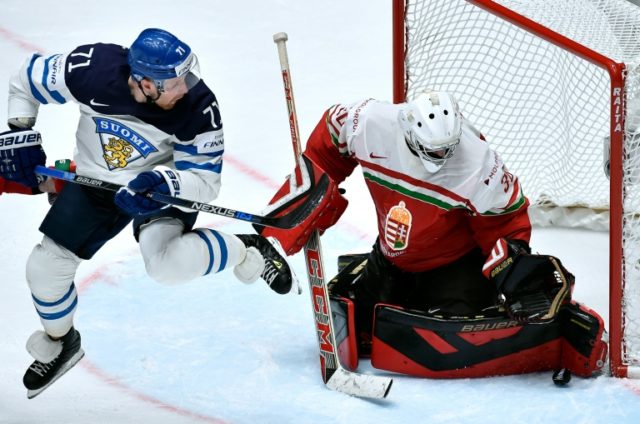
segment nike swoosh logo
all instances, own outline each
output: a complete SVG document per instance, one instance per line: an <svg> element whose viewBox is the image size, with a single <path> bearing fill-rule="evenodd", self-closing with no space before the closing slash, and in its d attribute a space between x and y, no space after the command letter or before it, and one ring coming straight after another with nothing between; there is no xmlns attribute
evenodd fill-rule
<svg viewBox="0 0 640 424"><path fill-rule="evenodd" d="M108 104L104 104L96 102L95 99L92 98L89 103L91 104L89 105L103 107L107 107L109 106Z"/></svg>
<svg viewBox="0 0 640 424"><path fill-rule="evenodd" d="M370 158L375 159L385 159L389 157L385 156L380 156L373 153L370 153L369 156Z"/></svg>

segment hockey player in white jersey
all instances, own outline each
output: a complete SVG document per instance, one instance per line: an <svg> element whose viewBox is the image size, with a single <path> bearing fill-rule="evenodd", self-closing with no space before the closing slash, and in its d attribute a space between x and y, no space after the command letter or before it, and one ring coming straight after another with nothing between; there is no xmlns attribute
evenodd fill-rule
<svg viewBox="0 0 640 424"><path fill-rule="evenodd" d="M354 368L358 356L371 356L374 367L428 377L470 377L567 368L579 375L590 376L602 367L607 345L602 339L603 323L598 314L570 301L574 278L555 257L532 254L529 245L531 226L528 215L528 203L516 175L512 174L476 128L463 116L453 95L428 89L407 103L397 104L368 99L349 105L334 105L323 116L308 140L303 158L297 169L314 181L326 172L335 184L328 201L295 230L265 229L260 233L277 237L288 254L294 254L304 246L312 230L324 231L337 221L347 205L337 186L360 165L377 213L378 236L371 253L353 257L330 285L337 332L349 337L338 341L345 367ZM275 217L305 204L307 187L293 189L288 180L267 207Z"/></svg>
<svg viewBox="0 0 640 424"><path fill-rule="evenodd" d="M295 281L289 266L272 242L258 235L233 235L206 228L193 228L197 213L153 201L143 194L151 191L201 202L209 202L218 196L224 149L223 129L217 98L200 77L197 57L186 43L164 30L151 28L142 31L130 47L99 43L80 46L68 53L45 56L33 53L11 79L9 89L8 120L11 131L2 134L0 178L34 188L43 180L34 173L34 167L45 163L40 134L33 129L40 105L76 102L80 110L74 158L78 174L127 185L117 193L66 183L40 227L45 236L28 257L26 274L35 307L45 330L32 334L26 347L35 360L23 378L30 398L37 395L71 367L83 356L79 333L72 325L78 297L73 281L79 262L89 259L107 242L131 222L149 275L160 283L175 284L232 267L238 279L248 284L262 277L274 291L283 294L290 291Z"/></svg>

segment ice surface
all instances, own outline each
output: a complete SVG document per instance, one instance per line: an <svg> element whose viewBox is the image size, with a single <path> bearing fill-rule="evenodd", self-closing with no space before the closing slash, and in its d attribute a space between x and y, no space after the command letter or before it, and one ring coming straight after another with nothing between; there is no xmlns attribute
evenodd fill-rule
<svg viewBox="0 0 640 424"><path fill-rule="evenodd" d="M80 364L38 397L28 401L20 379L30 360L23 343L39 325L24 278L25 259L40 236L37 227L48 207L44 197L4 195L0 198L1 263L0 316L0 423L277 423L423 423L545 423L560 420L567 423L640 422L640 386L632 381L602 377L588 380L574 378L568 388L558 389L552 383L550 373L484 379L439 381L397 376L387 401L360 400L327 390L321 382L309 294L278 296L260 282L248 287L237 282L230 271L171 288L154 283L147 277L129 227L91 260L81 265L76 281L80 294L76 325L81 332L86 355ZM216 204L258 213L293 165L279 65L272 34L285 30L289 36L289 55L302 137L308 135L325 108L339 101L351 102L364 97L391 99L391 73L390 2L364 0L338 1L168 1L108 2L71 0L63 2L4 0L0 17L0 84L5 84L11 72L32 49L48 53L63 52L81 44L102 41L128 45L144 27L164 27L189 42L200 59L203 76L219 98L227 140L222 193ZM534 250L557 255L578 278L574 297L607 316L607 234L583 231L536 229L532 243ZM335 259L339 253L367 251L373 241L375 224L371 205L359 174L346 183L351 204L341 223L322 236L329 276L336 272ZM71 156L78 108L67 105L41 107L38 123L50 161ZM202 214L197 224L230 232L251 232L249 225ZM6 89L0 89L0 117L6 115ZM292 258L297 272L304 279L301 255ZM363 372L378 372L362 363Z"/></svg>

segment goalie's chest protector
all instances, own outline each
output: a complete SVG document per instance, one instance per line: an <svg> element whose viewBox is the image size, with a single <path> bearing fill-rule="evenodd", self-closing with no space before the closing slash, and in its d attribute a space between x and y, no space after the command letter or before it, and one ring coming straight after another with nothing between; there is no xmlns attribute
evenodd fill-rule
<svg viewBox="0 0 640 424"><path fill-rule="evenodd" d="M490 193L495 184L485 184L483 178L487 169L502 169L502 162L470 128L465 125L461 142L452 158L435 174L427 172L419 158L412 153L407 146L397 119L400 106L368 99L351 109L345 125L348 148L360 164L376 208L380 245L385 256L399 268L414 272L432 269L450 262L462 256L476 246L468 221L469 216L492 209L495 199Z"/></svg>

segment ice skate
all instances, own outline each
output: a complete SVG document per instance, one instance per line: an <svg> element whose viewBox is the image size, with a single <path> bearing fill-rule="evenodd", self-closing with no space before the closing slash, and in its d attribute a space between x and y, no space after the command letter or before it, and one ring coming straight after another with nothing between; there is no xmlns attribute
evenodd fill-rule
<svg viewBox="0 0 640 424"><path fill-rule="evenodd" d="M27 349L32 356L36 359L26 372L23 378L23 382L27 390L27 397L30 399L38 395L69 370L84 356L84 352L81 348L81 340L79 332L72 327L60 340L53 340L44 331L37 331L31 336L27 342Z"/></svg>
<svg viewBox="0 0 640 424"><path fill-rule="evenodd" d="M248 249L255 248L262 257L264 267L259 276L268 284L271 289L280 294L287 294L294 288L298 294L301 292L298 280L286 260L285 255L276 238L266 238L256 234L248 234L244 235L237 235Z"/></svg>

